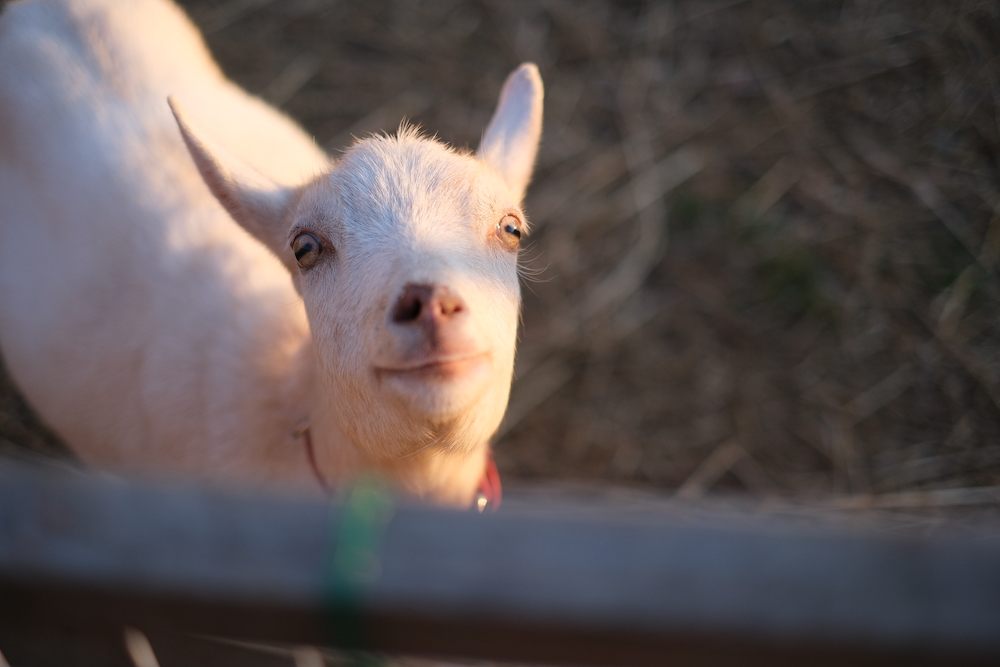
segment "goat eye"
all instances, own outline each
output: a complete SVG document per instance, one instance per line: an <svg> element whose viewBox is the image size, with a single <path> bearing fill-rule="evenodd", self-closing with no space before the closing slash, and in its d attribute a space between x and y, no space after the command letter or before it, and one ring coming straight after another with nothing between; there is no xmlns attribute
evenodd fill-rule
<svg viewBox="0 0 1000 667"><path fill-rule="evenodd" d="M303 269L308 269L315 265L322 253L322 245L318 239L311 233L300 233L292 241L291 247L299 267Z"/></svg>
<svg viewBox="0 0 1000 667"><path fill-rule="evenodd" d="M499 240L510 250L516 250L519 246L522 235L522 223L515 215L509 214L503 217L499 222L496 229Z"/></svg>

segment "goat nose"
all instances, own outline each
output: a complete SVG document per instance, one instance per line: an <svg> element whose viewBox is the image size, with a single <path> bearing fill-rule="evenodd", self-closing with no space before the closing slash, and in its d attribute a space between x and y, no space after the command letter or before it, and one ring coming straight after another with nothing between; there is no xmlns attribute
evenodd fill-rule
<svg viewBox="0 0 1000 667"><path fill-rule="evenodd" d="M421 321L428 321L445 320L453 317L465 310L465 304L459 296L447 288L439 285L417 284L410 283L406 285L396 302L392 314L392 321L398 324L406 324Z"/></svg>

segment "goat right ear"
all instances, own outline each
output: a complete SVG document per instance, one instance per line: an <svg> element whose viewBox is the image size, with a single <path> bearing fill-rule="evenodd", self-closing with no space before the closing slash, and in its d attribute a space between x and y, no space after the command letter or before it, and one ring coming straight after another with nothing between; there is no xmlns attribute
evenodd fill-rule
<svg viewBox="0 0 1000 667"><path fill-rule="evenodd" d="M233 156L228 156L217 146L210 147L193 132L180 106L174 98L168 98L168 102L188 150L203 180L215 197L237 223L266 246L288 265L288 258L285 220L295 195L296 189L277 183Z"/></svg>
<svg viewBox="0 0 1000 667"><path fill-rule="evenodd" d="M524 63L509 75L502 89L497 107L477 151L478 157L496 169L519 198L523 197L532 173L541 135L542 124L543 85L536 64Z"/></svg>

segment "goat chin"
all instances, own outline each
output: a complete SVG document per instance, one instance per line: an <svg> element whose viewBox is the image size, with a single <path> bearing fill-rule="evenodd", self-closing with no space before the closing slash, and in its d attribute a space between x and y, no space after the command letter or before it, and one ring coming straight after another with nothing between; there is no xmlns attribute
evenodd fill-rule
<svg viewBox="0 0 1000 667"><path fill-rule="evenodd" d="M10 373L35 409L85 462L117 471L317 488L313 467L298 434L308 424L323 475L340 483L368 470L379 470L415 496L453 505L470 501L491 439L502 418L510 388L520 303L516 247L529 226L520 208L541 134L542 86L536 67L525 63L510 75L476 154L457 152L405 125L395 134L362 138L332 160L290 119L224 78L189 19L169 0L25 0L6 5L0 14L0 300L0 347Z"/></svg>

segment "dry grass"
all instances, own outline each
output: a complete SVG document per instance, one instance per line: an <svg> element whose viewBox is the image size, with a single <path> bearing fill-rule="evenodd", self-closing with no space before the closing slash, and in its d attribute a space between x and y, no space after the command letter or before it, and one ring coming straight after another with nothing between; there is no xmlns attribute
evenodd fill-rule
<svg viewBox="0 0 1000 667"><path fill-rule="evenodd" d="M536 229L524 257L536 279L526 285L525 324L510 412L498 444L499 463L509 476L641 484L691 497L736 490L760 497L841 498L844 505L942 498L996 506L1000 482L1000 254L1000 7L990 2L833 2L777 3L700 0L667 3L539 2L334 3L317 0L189 0L185 3L227 71L239 82L287 110L332 151L369 131L391 129L406 116L460 145L475 146L505 72L524 59L538 62L547 84L546 131L535 184L526 205ZM17 399L6 389L0 409L0 441L39 441Z"/></svg>

